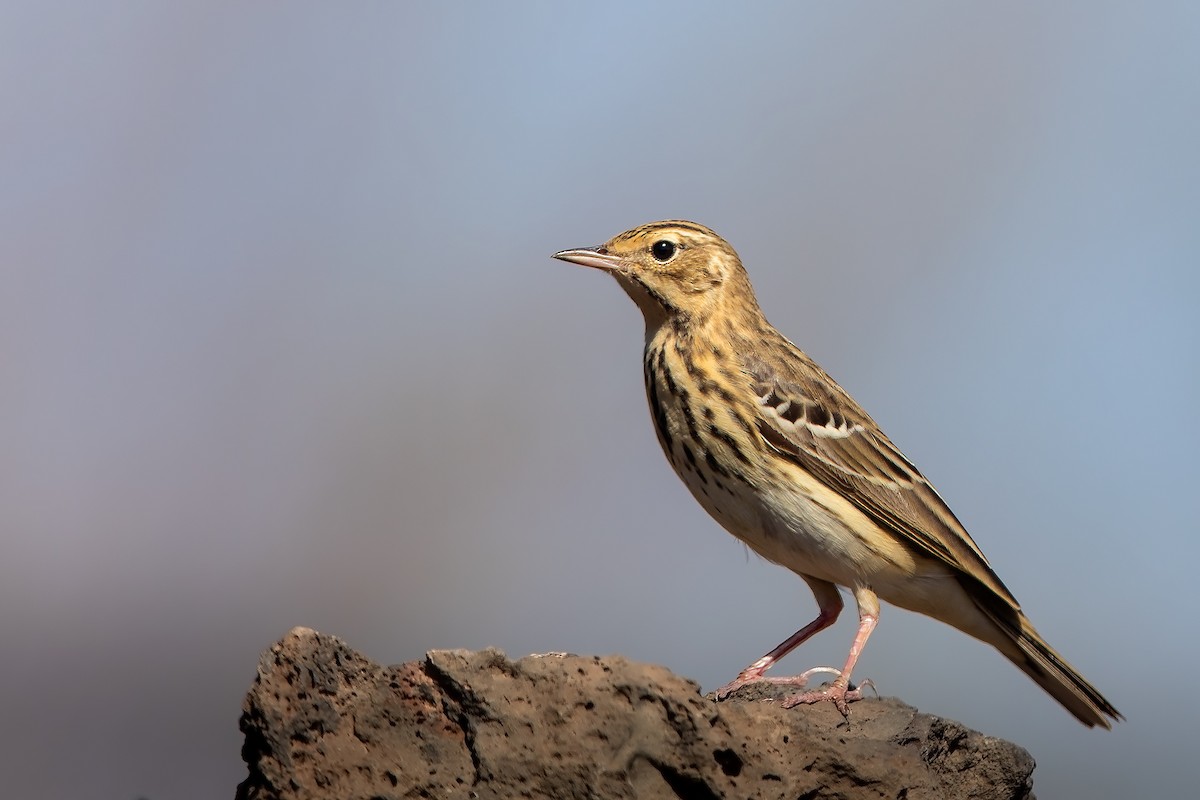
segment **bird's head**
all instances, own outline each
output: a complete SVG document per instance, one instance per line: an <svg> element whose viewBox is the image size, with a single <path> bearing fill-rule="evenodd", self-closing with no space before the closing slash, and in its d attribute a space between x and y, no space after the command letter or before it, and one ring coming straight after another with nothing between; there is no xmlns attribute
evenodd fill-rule
<svg viewBox="0 0 1200 800"><path fill-rule="evenodd" d="M728 243L707 227L689 221L669 220L646 224L617 235L601 246L566 250L556 253L554 258L608 271L643 311L649 335L667 322L677 326L686 326L708 318L722 305L747 302L756 307L749 281L736 253Z"/></svg>

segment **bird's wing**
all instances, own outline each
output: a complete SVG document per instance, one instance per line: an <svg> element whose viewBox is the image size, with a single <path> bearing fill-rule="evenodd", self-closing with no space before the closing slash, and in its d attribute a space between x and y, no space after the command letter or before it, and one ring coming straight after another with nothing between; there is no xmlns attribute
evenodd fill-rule
<svg viewBox="0 0 1200 800"><path fill-rule="evenodd" d="M887 531L987 587L1015 611L1020 606L989 565L987 559L933 487L845 391L796 348L795 373L785 377L761 360L746 356L744 364L759 400L757 428L767 443L844 497Z"/></svg>

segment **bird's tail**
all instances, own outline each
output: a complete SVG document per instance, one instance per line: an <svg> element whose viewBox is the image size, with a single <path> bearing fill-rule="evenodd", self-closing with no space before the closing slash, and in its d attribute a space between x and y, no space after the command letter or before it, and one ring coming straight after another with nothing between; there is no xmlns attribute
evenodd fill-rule
<svg viewBox="0 0 1200 800"><path fill-rule="evenodd" d="M1123 720L1122 716L1109 701L1044 640L1022 612L1000 614L979 604L984 612L1006 635L1008 646L998 646L999 650L1086 726L1091 727L1098 725L1111 730L1111 721Z"/></svg>

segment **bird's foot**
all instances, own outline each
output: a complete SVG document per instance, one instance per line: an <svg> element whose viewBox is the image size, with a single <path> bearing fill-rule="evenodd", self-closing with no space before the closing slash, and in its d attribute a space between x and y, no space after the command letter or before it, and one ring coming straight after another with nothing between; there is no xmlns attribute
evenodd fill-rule
<svg viewBox="0 0 1200 800"><path fill-rule="evenodd" d="M813 704L821 702L832 702L845 719L849 714L849 703L863 699L863 689L867 687L875 688L873 682L869 679L856 686L851 686L847 680L843 680L840 672L836 670L831 670L838 674L838 678L830 685L824 688L793 695L783 700L782 704L783 708L789 708L802 704ZM823 671L831 671L826 668L817 668Z"/></svg>
<svg viewBox="0 0 1200 800"><path fill-rule="evenodd" d="M724 700L733 693L744 686L756 683L765 683L776 685L790 686L799 689L804 688L812 675L820 673L832 674L840 677L841 671L831 667L815 667L795 676L765 676L761 670L752 667L743 671L732 681L716 690L715 695L717 700Z"/></svg>

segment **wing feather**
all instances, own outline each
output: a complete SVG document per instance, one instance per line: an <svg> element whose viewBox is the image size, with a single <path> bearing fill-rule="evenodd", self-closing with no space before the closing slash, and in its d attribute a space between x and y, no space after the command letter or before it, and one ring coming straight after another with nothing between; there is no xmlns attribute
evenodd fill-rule
<svg viewBox="0 0 1200 800"><path fill-rule="evenodd" d="M1019 610L1018 603L991 568L982 552L934 488L847 393L796 348L796 375L782 376L764 362L747 356L744 365L759 399L758 431L767 443L839 493L887 531L987 588L1013 610Z"/></svg>

